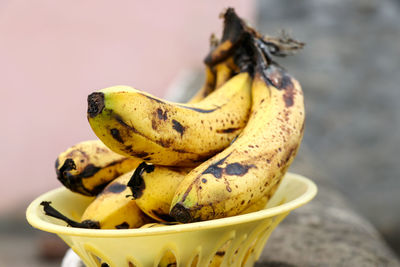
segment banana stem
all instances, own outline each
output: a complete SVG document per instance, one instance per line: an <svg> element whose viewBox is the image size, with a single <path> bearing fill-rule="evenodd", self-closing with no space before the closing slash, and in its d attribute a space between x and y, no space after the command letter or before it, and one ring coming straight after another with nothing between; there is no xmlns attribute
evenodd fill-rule
<svg viewBox="0 0 400 267"><path fill-rule="evenodd" d="M71 219L64 215L53 207L51 206L51 202L49 201L43 201L39 204L43 206L44 211L47 216L49 216L65 221L69 226L73 227L82 228L95 229L99 229L100 227L98 223L93 221L87 220L82 222L78 222Z"/></svg>
<svg viewBox="0 0 400 267"><path fill-rule="evenodd" d="M209 67L214 66L224 60L233 55L250 40L255 40L257 46L261 49L268 64L273 63L272 56L283 57L294 54L303 48L305 44L292 38L283 30L279 37L263 36L250 26L236 14L233 8L228 8L222 16L224 20L224 24L223 35L220 42L218 44L214 44L210 52L207 56L204 61ZM235 57L236 65L241 66L247 66L249 54L247 53L240 53L241 57ZM246 61L245 63L240 61Z"/></svg>

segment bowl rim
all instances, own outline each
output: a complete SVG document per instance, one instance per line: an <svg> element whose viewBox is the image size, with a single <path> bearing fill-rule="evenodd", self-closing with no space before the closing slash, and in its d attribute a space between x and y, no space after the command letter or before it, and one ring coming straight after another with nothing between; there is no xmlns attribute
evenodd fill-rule
<svg viewBox="0 0 400 267"><path fill-rule="evenodd" d="M128 237L150 235L169 234L177 232L197 231L205 229L216 228L235 224L239 224L271 217L289 212L307 203L313 199L317 193L317 187L315 183L308 178L298 174L288 172L285 177L299 181L306 185L306 191L296 198L286 203L270 208L246 214L212 220L175 225L171 225L167 227L144 228L128 229L93 229L75 228L67 226L58 225L44 220L40 218L36 211L41 202L60 191L67 190L66 188L60 187L49 191L39 196L31 202L26 211L26 217L28 222L35 228L48 232L55 233L61 235L77 236L96 237Z"/></svg>

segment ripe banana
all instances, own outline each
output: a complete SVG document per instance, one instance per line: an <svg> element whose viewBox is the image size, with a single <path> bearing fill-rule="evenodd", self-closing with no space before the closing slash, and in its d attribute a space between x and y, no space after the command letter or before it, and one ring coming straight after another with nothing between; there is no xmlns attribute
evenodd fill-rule
<svg viewBox="0 0 400 267"><path fill-rule="evenodd" d="M239 214L268 193L274 186L278 184L295 156L303 135L305 114L304 107L303 94L299 83L295 79L269 59L256 39L249 38L247 45L252 46L254 60L256 61L254 78L252 84L252 109L247 125L232 145L220 153L200 165L188 174L179 186L174 197L170 214L178 221L183 223L207 220L235 215Z"/></svg>
<svg viewBox="0 0 400 267"><path fill-rule="evenodd" d="M126 186L132 175L132 171L124 174L116 179L106 186L103 190L86 209L81 217L82 223L89 223L93 225L97 225L102 229L120 229L137 228L152 221L151 219L144 214L133 199L128 196L130 193L130 189Z"/></svg>
<svg viewBox="0 0 400 267"><path fill-rule="evenodd" d="M175 220L169 215L170 205L176 189L185 176L191 169L185 168L175 168L150 165L143 162L136 169L127 185L131 188L132 195L136 201L136 203L142 211L152 218L160 222L171 222Z"/></svg>
<svg viewBox="0 0 400 267"><path fill-rule="evenodd" d="M225 84L232 76L233 69L232 68L230 65L236 66L235 65L233 59L234 58L228 58L227 60L218 64L213 68L215 68L216 76L216 83L215 88L219 88Z"/></svg>
<svg viewBox="0 0 400 267"><path fill-rule="evenodd" d="M192 104L181 104L165 101L127 86L116 86L104 89L93 93L88 96L88 120L95 134L112 150L122 155L138 157L153 164L173 166L194 166L228 146L233 139L240 133L247 121L251 104L251 97L250 93L251 81L250 75L246 72L242 72L233 77L217 90L210 94L200 102Z"/></svg>
<svg viewBox="0 0 400 267"><path fill-rule="evenodd" d="M112 151L99 140L91 140L81 142L69 148L65 151L59 154L56 160L56 171L58 180L71 191L90 196L95 196L112 180L126 172L135 169L142 160L131 157L126 157ZM230 61L228 66L225 62L218 64L215 71L206 65L206 80L203 86L188 103L194 103L198 102L215 90L215 81L217 76L220 83L229 78L228 75L231 73L229 69L234 67L234 63Z"/></svg>
<svg viewBox="0 0 400 267"><path fill-rule="evenodd" d="M56 160L55 167L58 180L66 187L72 191L85 195L94 196L98 194L109 182L122 174L134 169L140 164L141 160L135 158L123 156L112 151L99 140L90 140L81 142L69 148L65 151L59 154Z"/></svg>
<svg viewBox="0 0 400 267"><path fill-rule="evenodd" d="M251 205L240 213L241 214L246 214L262 210L263 209L264 209L268 202L274 194L278 188L280 184L280 181L273 186L271 188L266 194L261 197L258 201Z"/></svg>
<svg viewBox="0 0 400 267"><path fill-rule="evenodd" d="M87 208L82 216L82 221L93 224L98 223L101 228L136 228L141 226L145 223L150 222L151 218L161 223L165 223L169 224L174 220L169 214L170 204L175 190L180 182L189 171L188 169L174 169L166 167L151 165L142 162L135 170L127 172L110 183L96 198Z"/></svg>
<svg viewBox="0 0 400 267"><path fill-rule="evenodd" d="M43 201L41 204L44 208L45 214L65 221L69 226L82 228L99 229L119 229L138 228L153 221L148 216L143 213L132 198L127 196L130 192L130 190L126 185L132 176L132 172L128 172L109 183L104 189L87 207L81 217L80 222L72 220L64 215L53 207L52 207L50 202Z"/></svg>

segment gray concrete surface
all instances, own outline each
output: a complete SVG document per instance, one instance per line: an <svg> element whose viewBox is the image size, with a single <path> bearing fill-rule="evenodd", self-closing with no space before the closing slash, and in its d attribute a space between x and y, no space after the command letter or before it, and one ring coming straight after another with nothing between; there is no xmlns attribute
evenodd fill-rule
<svg viewBox="0 0 400 267"><path fill-rule="evenodd" d="M312 0L298 1L294 0L268 1L259 0L257 27L260 32L274 35L284 28L296 39L306 42L305 49L297 55L283 59L278 59L281 64L301 82L305 93L307 115L304 142L309 149L309 153L318 159L310 169L317 169L328 177L361 213L373 223L395 249L400 253L400 211L398 207L400 200L400 162L397 154L400 148L400 1L390 0Z"/></svg>
<svg viewBox="0 0 400 267"><path fill-rule="evenodd" d="M278 266L283 267L298 266L400 266L397 256L387 244L374 226L360 214L344 195L340 193L327 175L317 168L310 168L310 164L315 164L316 159L310 154L308 146L303 146L301 153L289 170L300 173L312 179L317 185L319 191L315 199L306 205L292 212L279 226L272 234L256 266Z"/></svg>

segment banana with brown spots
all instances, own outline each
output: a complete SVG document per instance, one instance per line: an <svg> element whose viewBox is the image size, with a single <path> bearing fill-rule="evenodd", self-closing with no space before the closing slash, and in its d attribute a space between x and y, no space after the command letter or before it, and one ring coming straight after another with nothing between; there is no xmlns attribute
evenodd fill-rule
<svg viewBox="0 0 400 267"><path fill-rule="evenodd" d="M188 174L179 186L175 194L170 214L178 221L184 223L207 220L237 215L266 195L279 183L295 156L301 142L303 134L305 116L303 94L299 83L285 71L270 60L263 49L262 45L254 38L248 38L247 45L251 46L253 50L252 56L255 63L255 73L252 85L252 108L249 120L246 126L235 142L223 151L200 165Z"/></svg>
<svg viewBox="0 0 400 267"><path fill-rule="evenodd" d="M40 204L44 207L45 214L56 218L65 221L69 226L81 228L100 229L122 229L137 228L148 223L152 222L152 220L140 210L135 201L129 195L131 190L126 186L131 177L133 172L127 172L114 180L106 186L102 192L98 194L86 208L81 217L81 221L75 221L65 216L55 208L51 206L51 203L45 201Z"/></svg>
<svg viewBox="0 0 400 267"><path fill-rule="evenodd" d="M251 102L250 88L251 84L251 76L246 72L241 72L230 79L222 86L197 103L189 104L180 104L162 100L146 93L127 86L116 86L104 89L89 95L88 100L88 120L95 134L112 150L122 155L137 157L157 165L178 166L194 166L227 147L230 143L242 130L246 124L250 110Z"/></svg>
<svg viewBox="0 0 400 267"><path fill-rule="evenodd" d="M169 214L170 207L173 196L176 189L185 176L191 169L187 168L177 168L157 166L148 164L143 162L136 168L127 185L130 187L132 195L140 209L150 217L160 222L170 222L174 220Z"/></svg>
<svg viewBox="0 0 400 267"><path fill-rule="evenodd" d="M97 224L102 228L136 228L152 221L168 223L175 220L169 216L169 211L173 193L184 176L190 171L186 169L173 169L166 167L152 165L142 162L135 170L128 172L111 182L95 199L86 209L81 218L83 222L91 222L91 224Z"/></svg>
<svg viewBox="0 0 400 267"><path fill-rule="evenodd" d="M195 103L200 101L212 92L220 87L231 78L236 72L240 72L232 57L231 57L226 60L220 63L219 63L212 67L206 65L206 72L205 70L206 75L205 82L203 86L187 103Z"/></svg>
<svg viewBox="0 0 400 267"><path fill-rule="evenodd" d="M131 190L126 186L132 175L132 171L124 174L113 181L108 185L104 189L89 205L84 212L80 220L84 223L97 224L100 229L122 229L137 228L152 221L139 207L134 199L129 196Z"/></svg>
<svg viewBox="0 0 400 267"><path fill-rule="evenodd" d="M85 195L94 196L101 192L108 183L122 174L134 169L142 162L142 160L135 158L123 156L112 151L99 140L90 140L81 142L72 146L58 155L55 165L58 180L66 187L72 191Z"/></svg>

